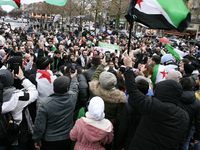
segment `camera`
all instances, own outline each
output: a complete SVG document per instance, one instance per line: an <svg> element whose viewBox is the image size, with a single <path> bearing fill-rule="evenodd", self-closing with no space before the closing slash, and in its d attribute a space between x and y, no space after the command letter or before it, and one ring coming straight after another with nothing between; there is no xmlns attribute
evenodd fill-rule
<svg viewBox="0 0 200 150"><path fill-rule="evenodd" d="M71 73L75 73L76 67L76 63L72 63L71 72Z"/></svg>

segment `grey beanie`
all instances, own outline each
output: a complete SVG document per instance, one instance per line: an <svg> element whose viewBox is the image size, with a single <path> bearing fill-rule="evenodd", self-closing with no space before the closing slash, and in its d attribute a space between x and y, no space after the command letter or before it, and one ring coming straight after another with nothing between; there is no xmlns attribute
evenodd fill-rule
<svg viewBox="0 0 200 150"><path fill-rule="evenodd" d="M135 80L136 83L141 80L145 80L146 81L150 84L150 83L149 79L143 76L140 75L136 77Z"/></svg>
<svg viewBox="0 0 200 150"><path fill-rule="evenodd" d="M53 84L54 86L54 92L57 93L62 93L62 94L66 92L67 92L67 87L68 89L70 85L70 81L69 77L65 76L61 76L59 77L55 80Z"/></svg>
<svg viewBox="0 0 200 150"><path fill-rule="evenodd" d="M0 72L0 82L5 86L3 87L8 87L12 86L14 82L14 78L13 75L9 70L5 69L1 69Z"/></svg>
<svg viewBox="0 0 200 150"><path fill-rule="evenodd" d="M115 87L117 83L117 79L115 75L113 73L107 72L102 72L99 77L99 81L101 86L105 89L109 90Z"/></svg>

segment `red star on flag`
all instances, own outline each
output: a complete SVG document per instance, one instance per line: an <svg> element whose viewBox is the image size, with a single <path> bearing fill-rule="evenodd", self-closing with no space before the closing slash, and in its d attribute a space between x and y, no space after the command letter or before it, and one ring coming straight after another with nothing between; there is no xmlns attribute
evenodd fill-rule
<svg viewBox="0 0 200 150"><path fill-rule="evenodd" d="M38 70L37 72L41 73L42 75L37 79L46 78L49 82L50 84L51 82L51 74L46 70Z"/></svg>
<svg viewBox="0 0 200 150"><path fill-rule="evenodd" d="M165 69L164 71L159 73L163 74L163 77L161 78L165 78L167 76L165 75L169 73L165 72Z"/></svg>
<svg viewBox="0 0 200 150"><path fill-rule="evenodd" d="M103 51L103 49L100 50Z"/></svg>
<svg viewBox="0 0 200 150"><path fill-rule="evenodd" d="M143 2L143 0L138 0L136 4L138 4L141 10L141 2Z"/></svg>
<svg viewBox="0 0 200 150"><path fill-rule="evenodd" d="M14 0L19 8L20 8L20 1L22 0Z"/></svg>

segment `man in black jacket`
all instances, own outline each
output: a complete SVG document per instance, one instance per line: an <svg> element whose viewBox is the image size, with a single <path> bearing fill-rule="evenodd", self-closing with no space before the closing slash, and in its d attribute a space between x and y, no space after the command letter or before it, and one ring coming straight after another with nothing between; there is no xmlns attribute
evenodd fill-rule
<svg viewBox="0 0 200 150"><path fill-rule="evenodd" d="M87 82L90 82L93 75L95 71L100 64L101 62L100 61L100 57L98 56L93 56L91 63L91 68L86 71L83 72L83 76L84 74L87 80Z"/></svg>
<svg viewBox="0 0 200 150"><path fill-rule="evenodd" d="M195 93L193 90L193 85L190 79L190 78L185 77L187 78L181 78L180 82L183 88L183 92L181 96L180 101L178 104L178 106L182 108L184 110L188 112L190 119L189 131L190 130L187 140L186 139L184 146L183 144L182 150L188 150L190 141L193 136L195 141L194 143L195 145L195 150L200 150L198 149L196 144L199 142L200 138L200 101L196 98ZM194 124L192 123L193 121L194 118ZM196 133L195 131L196 128ZM199 148L199 143L198 146Z"/></svg>
<svg viewBox="0 0 200 150"><path fill-rule="evenodd" d="M123 109L123 112L121 117L119 129L117 135L117 139L115 143L114 142L114 147L118 150L122 150L120 149L124 148L124 150L128 150L130 144L133 137L134 136L141 119L141 117L142 117L140 113L137 109L136 107L132 107L129 103L126 103ZM137 86L140 91L145 95L148 93L149 88L149 84L146 80L142 79L138 80L140 81L136 81Z"/></svg>
<svg viewBox="0 0 200 150"><path fill-rule="evenodd" d="M169 80L163 81L156 84L154 91L154 97L150 98L145 95L141 92L139 90L136 85L135 80L134 74L131 68L132 64L131 58L126 54L124 59L124 63L127 67L127 71L124 73L127 92L129 95L129 105L137 107L142 116L140 123L134 136L129 147L129 150L170 150L178 150L181 148L181 144L185 138L188 131L189 119L188 113L183 110L177 106L178 101L183 91L181 84L175 81Z"/></svg>

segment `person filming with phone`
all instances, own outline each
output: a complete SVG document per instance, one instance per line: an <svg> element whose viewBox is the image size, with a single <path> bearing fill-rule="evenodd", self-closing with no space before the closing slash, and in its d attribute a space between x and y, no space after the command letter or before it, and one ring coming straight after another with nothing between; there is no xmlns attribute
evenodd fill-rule
<svg viewBox="0 0 200 150"><path fill-rule="evenodd" d="M0 148L1 149L26 149L27 147L29 138L24 139L22 137L29 134L28 130L26 130L27 128L27 124L26 120L27 114L26 112L28 111L27 106L34 102L37 98L38 94L37 90L34 84L32 84L29 80L25 78L22 70L18 63L14 64L13 65L13 69L12 74L8 69L4 69L0 70L0 81L2 85L3 83L3 99L2 110L1 114L11 113L11 114L13 118L13 123L14 123L19 126L19 131L18 137L14 142L9 145L2 145L2 142ZM23 87L24 88L20 90L13 86L14 84L14 78L20 80ZM25 122L26 126L23 126Z"/></svg>

